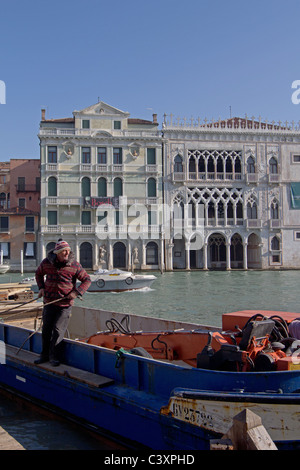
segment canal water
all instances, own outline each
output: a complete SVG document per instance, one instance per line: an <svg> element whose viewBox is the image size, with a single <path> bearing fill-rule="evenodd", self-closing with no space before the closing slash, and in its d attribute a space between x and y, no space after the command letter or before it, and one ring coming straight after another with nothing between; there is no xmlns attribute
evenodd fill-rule
<svg viewBox="0 0 300 470"><path fill-rule="evenodd" d="M85 293L82 302L75 300L78 305L115 311L190 322L217 326L221 326L221 318L223 313L248 309L300 312L300 270L298 271L209 271L173 272L165 273L155 272L156 279L150 288L139 291L134 291L119 293ZM111 449L113 445L107 441L102 442L83 430L68 423L48 417L35 410L31 410L24 403L21 407L7 397L0 397L0 424L6 431L15 436L30 449ZM1 283L16 282L34 275L26 273L22 276L16 273L8 273L0 278Z"/></svg>

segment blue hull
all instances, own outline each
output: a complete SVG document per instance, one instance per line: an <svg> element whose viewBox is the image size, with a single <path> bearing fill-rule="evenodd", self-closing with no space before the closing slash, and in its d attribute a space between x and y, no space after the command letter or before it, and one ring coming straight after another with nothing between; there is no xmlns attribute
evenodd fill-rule
<svg viewBox="0 0 300 470"><path fill-rule="evenodd" d="M115 351L66 339L63 343L64 362L57 368L50 368L48 364L36 366L33 362L41 350L41 336L38 332L26 342L19 354L15 354L31 332L26 329L0 324L0 340L6 344L5 363L0 364L0 384L30 399L71 416L82 422L123 437L151 449L162 450L192 450L209 449L209 440L220 436L214 432L177 419L171 414L165 414L160 411L167 406L174 389L183 388L187 390L217 391L222 392L243 389L247 396L255 398L257 392L271 391L269 399L277 399L281 390L280 397L286 396L287 405L299 399L300 371L258 373L222 372L199 369L194 368L190 369L128 354L118 357ZM289 442L282 442L288 446ZM80 372L84 373L82 378Z"/></svg>

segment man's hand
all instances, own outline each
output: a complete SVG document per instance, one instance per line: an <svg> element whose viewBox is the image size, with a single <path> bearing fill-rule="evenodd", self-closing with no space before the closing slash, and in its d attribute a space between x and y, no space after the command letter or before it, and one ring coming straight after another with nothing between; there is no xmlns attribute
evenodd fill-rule
<svg viewBox="0 0 300 470"><path fill-rule="evenodd" d="M70 292L67 298L73 300L71 299L75 299L78 295L78 293L74 290Z"/></svg>
<svg viewBox="0 0 300 470"><path fill-rule="evenodd" d="M44 288L40 289L38 294L38 298L43 297L44 297L44 289L42 289Z"/></svg>

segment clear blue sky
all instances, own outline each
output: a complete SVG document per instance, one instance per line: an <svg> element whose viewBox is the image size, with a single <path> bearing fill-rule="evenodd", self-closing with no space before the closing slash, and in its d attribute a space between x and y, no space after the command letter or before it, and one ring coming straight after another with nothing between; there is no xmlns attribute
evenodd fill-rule
<svg viewBox="0 0 300 470"><path fill-rule="evenodd" d="M39 142L37 136L42 106L46 108L48 118L70 117L73 111L82 109L95 103L100 99L139 118L152 119L152 113L157 113L160 124L164 113L185 117L228 118L230 105L234 116L255 116L277 121L300 121L300 106L292 103L292 82L300 79L300 0L112 0L0 0L0 79L6 83L6 104L0 104L0 161L12 158L39 158Z"/></svg>

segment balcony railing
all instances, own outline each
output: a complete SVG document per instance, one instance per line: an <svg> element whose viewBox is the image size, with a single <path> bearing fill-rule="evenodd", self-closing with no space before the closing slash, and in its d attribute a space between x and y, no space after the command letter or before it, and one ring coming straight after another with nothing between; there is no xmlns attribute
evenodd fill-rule
<svg viewBox="0 0 300 470"><path fill-rule="evenodd" d="M14 186L16 187L16 192L40 192L40 187L39 185L31 184L33 185L28 184L22 185L18 184Z"/></svg>
<svg viewBox="0 0 300 470"><path fill-rule="evenodd" d="M242 173L233 173L211 172L187 172L187 176L185 172L173 172L173 181L200 181L242 181Z"/></svg>

